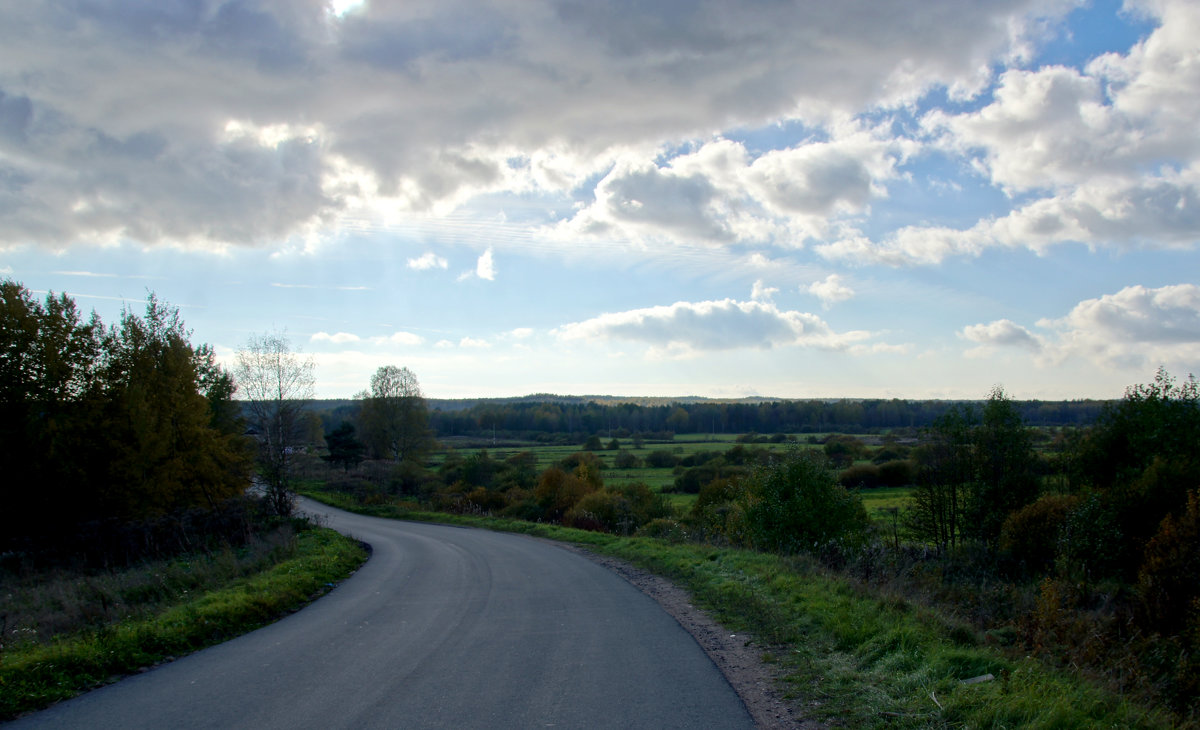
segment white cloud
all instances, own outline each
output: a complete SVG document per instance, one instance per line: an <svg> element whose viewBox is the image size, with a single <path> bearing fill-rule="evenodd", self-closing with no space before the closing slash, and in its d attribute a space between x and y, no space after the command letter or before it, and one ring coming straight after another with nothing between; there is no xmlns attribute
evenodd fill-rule
<svg viewBox="0 0 1200 730"><path fill-rule="evenodd" d="M1026 349L1036 353L1043 349L1043 339L1021 326L1007 319L1000 319L987 324L979 324L966 327L960 332L960 336L980 346L963 353L969 357L985 357L991 355L996 347L1014 347Z"/></svg>
<svg viewBox="0 0 1200 730"><path fill-rule="evenodd" d="M1053 331L1059 336L1056 357L1080 357L1107 367L1144 369L1166 363L1180 366L1187 371L1196 371L1200 363L1200 285L1180 284L1155 288L1131 285L1115 293L1080 302L1064 318L1040 321L1038 325Z"/></svg>
<svg viewBox="0 0 1200 730"><path fill-rule="evenodd" d="M1096 246L1168 248L1194 248L1200 240L1200 137L1195 132L1195 119L1200 116L1200 49L1193 40L1200 29L1200 6L1193 2L1164 0L1140 7L1160 19L1160 25L1127 53L1107 53L1081 70L1054 65L1033 70L1011 69L1001 74L991 103L975 111L955 113L934 109L923 118L922 125L934 143L952 155L965 156L988 181L1013 195L1034 196L1006 214L960 229L937 225L911 225L872 240L852 230L815 247L825 258L892 265L936 264L953 255L974 256L991 247L1024 247L1039 251L1066 241Z"/></svg>
<svg viewBox="0 0 1200 730"><path fill-rule="evenodd" d="M50 273L57 275L75 276L93 278L116 278L117 274L103 273L99 273L87 271L73 270L66 270L62 271L53 271Z"/></svg>
<svg viewBox="0 0 1200 730"><path fill-rule="evenodd" d="M762 280L756 280L752 286L751 299L755 301L763 301L767 302L771 301L773 297L780 289L766 285Z"/></svg>
<svg viewBox="0 0 1200 730"><path fill-rule="evenodd" d="M509 336L515 339L526 339L530 337L534 334L534 330L531 328L524 327L520 328L515 328L508 333Z"/></svg>
<svg viewBox="0 0 1200 730"><path fill-rule="evenodd" d="M812 283L808 288L809 292L819 298L826 309L839 302L847 300L853 297L855 293L853 289L843 283L840 275L830 274L824 280Z"/></svg>
<svg viewBox="0 0 1200 730"><path fill-rule="evenodd" d="M427 270L437 268L444 269L448 269L448 261L444 258L437 255L431 252L428 252L417 258L411 258L407 260L408 267L415 270Z"/></svg>
<svg viewBox="0 0 1200 730"><path fill-rule="evenodd" d="M330 342L336 344L342 344L360 341L360 337L351 333L339 332L331 334L322 331L313 334L309 340L313 342Z"/></svg>
<svg viewBox="0 0 1200 730"><path fill-rule="evenodd" d="M885 182L897 177L897 164L915 150L915 143L891 137L887 128L868 129L849 123L834 126L835 137L829 141L804 143L790 148L770 151L753 160L743 144L725 139L713 140L694 151L672 157L664 163L631 156L621 161L595 187L595 201L555 227L555 234L571 241L580 237L621 238L644 243L662 241L690 244L725 244L768 241L794 246L825 236L839 217L864 213L872 199L886 196ZM762 263L763 256L749 263Z"/></svg>
<svg viewBox="0 0 1200 730"><path fill-rule="evenodd" d="M1107 369L1141 371L1164 364L1189 373L1200 367L1200 286L1192 283L1152 288L1134 286L1126 287L1115 293L1080 302L1063 318L1038 320L1037 326L1047 331L1046 335L1036 334L1025 327L1006 319L966 327L958 333L962 338L979 345L963 353L969 357L988 357L1001 348L1022 349L1037 355L1036 362L1044 367L1058 365L1069 359L1078 358Z"/></svg>
<svg viewBox="0 0 1200 730"><path fill-rule="evenodd" d="M468 337L463 337L460 341L458 345L460 348L481 349L486 349L491 347L491 344L485 340Z"/></svg>
<svg viewBox="0 0 1200 730"><path fill-rule="evenodd" d="M490 247L479 257L476 264L475 273L481 280L494 281L496 274L493 251Z"/></svg>
<svg viewBox="0 0 1200 730"><path fill-rule="evenodd" d="M390 335L371 338L371 341L377 344L390 344L408 346L420 345L424 342L423 338L413 333L403 331L399 331Z"/></svg>
<svg viewBox="0 0 1200 730"><path fill-rule="evenodd" d="M556 333L565 340L625 340L645 343L651 346L651 354L659 356L690 356L705 351L731 350L744 348L763 349L788 346L802 346L841 351L853 343L869 338L871 333L860 331L838 333L817 316L809 313L779 310L772 302L741 302L727 299L717 301L689 302L606 314L559 328Z"/></svg>

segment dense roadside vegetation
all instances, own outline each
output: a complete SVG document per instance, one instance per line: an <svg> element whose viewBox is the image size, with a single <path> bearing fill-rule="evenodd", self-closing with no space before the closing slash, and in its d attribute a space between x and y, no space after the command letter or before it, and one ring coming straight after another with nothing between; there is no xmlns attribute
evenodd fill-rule
<svg viewBox="0 0 1200 730"><path fill-rule="evenodd" d="M193 346L177 311L150 296L144 317L125 309L118 324L107 328L94 314L85 322L70 297L49 295L40 303L18 283L0 280L0 456L6 468L0 486L0 720L54 702L143 667L251 630L314 598L366 560L362 548L347 538L291 517L290 498L274 499L250 493L256 438L247 436L232 377L218 366L209 346Z"/></svg>
<svg viewBox="0 0 1200 730"><path fill-rule="evenodd" d="M1161 370L1151 384L1132 386L1121 401L1107 404L1086 429L1038 429L1027 426L1015 404L998 387L983 402L951 404L928 428L857 436L842 434L748 434L700 443L671 434L591 435L576 445L509 444L471 451L445 449L419 461L339 458L339 446L310 466L311 484L329 499L361 509L421 511L551 524L628 537L626 552L646 551L643 562L695 586L715 579L713 606L722 607L720 595L750 591L743 617L773 640L816 642L819 657L844 655L850 679L879 687L885 667L914 679L874 710L895 721L908 716L974 724L1109 725L1152 724L1196 725L1200 711L1200 588L1193 577L1200 573L1200 467L1193 446L1200 441L1200 393L1194 378L1180 383ZM960 645L992 657L955 663L954 680L966 680L971 666L995 677L969 696L990 698L960 721L946 713L950 674L921 674L939 662L904 624L914 615L950 628L948 647L929 649L936 655ZM1055 707L1048 715L1002 714L993 692L1013 693L1027 684L1029 672L1044 673L1050 683L1004 699L1006 707ZM863 687L832 693L835 712L869 712L840 704L875 695ZM676 562L699 565L711 560L724 567L720 577L690 577ZM836 609L819 597L854 595L853 606ZM338 427L351 443L354 423L347 419ZM677 551L694 557L659 558ZM917 710L932 705L934 716Z"/></svg>

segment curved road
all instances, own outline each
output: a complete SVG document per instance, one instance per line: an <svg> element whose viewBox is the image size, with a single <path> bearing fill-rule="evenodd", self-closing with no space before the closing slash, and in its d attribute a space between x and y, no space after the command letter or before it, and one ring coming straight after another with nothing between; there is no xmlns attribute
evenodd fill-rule
<svg viewBox="0 0 1200 730"><path fill-rule="evenodd" d="M354 576L308 607L262 629L71 700L18 721L12 727L165 728L486 728L750 728L754 725L739 697L693 639L652 600L612 572L564 549L523 536L359 516L304 500L301 508L322 516L327 525L372 544L373 556Z"/></svg>

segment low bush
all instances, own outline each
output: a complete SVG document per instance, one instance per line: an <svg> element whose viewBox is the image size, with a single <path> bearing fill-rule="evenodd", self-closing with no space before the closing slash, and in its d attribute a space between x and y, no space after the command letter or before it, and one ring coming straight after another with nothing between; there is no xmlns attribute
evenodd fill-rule
<svg viewBox="0 0 1200 730"><path fill-rule="evenodd" d="M814 550L819 546L865 530L870 522L860 499L835 482L823 458L810 450L791 449L778 463L755 470L745 481L744 504L746 529L752 545L758 549L786 554Z"/></svg>

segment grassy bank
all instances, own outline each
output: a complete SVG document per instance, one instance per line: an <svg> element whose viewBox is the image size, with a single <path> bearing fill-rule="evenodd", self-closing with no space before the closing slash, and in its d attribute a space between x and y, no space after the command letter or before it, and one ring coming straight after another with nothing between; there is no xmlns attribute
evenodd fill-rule
<svg viewBox="0 0 1200 730"><path fill-rule="evenodd" d="M11 632L0 656L0 720L44 707L156 663L212 645L262 626L322 595L362 564L367 555L358 543L329 529L306 529L296 533L283 559L250 574L223 581L223 585L176 590L172 600L154 600L154 610L118 621L93 621L89 628L48 636L17 638ZM200 563L230 561L228 555L192 556L186 573L221 573ZM75 582L91 586L92 592L108 590L102 577L93 576ZM159 577L182 570L176 561L159 569ZM109 576L110 582L129 581L128 576Z"/></svg>
<svg viewBox="0 0 1200 730"><path fill-rule="evenodd" d="M847 727L927 728L932 727L1152 728L1173 726L1169 718L1101 690L1075 674L1057 671L993 645L968 627L905 600L872 593L828 571L811 559L640 538L628 538L518 521L416 512L388 504L361 508L343 495L315 493L310 495L352 510L379 516L428 520L512 531L583 544L669 578L690 591L696 600L732 631L753 633L771 647L770 660L781 662L791 687L811 716Z"/></svg>

